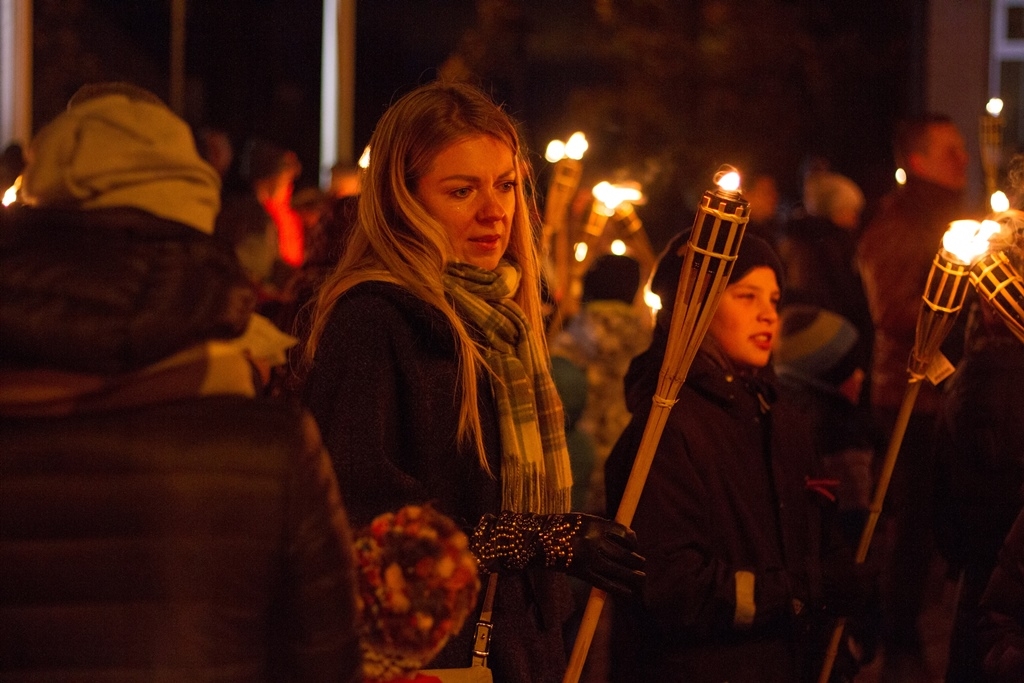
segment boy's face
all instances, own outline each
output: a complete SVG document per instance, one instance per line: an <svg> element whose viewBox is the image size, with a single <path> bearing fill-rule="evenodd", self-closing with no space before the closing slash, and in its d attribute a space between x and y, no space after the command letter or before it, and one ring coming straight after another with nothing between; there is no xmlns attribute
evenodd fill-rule
<svg viewBox="0 0 1024 683"><path fill-rule="evenodd" d="M727 286L708 330L721 349L733 362L750 367L765 367L770 359L773 342L779 330L778 306L780 291L774 271L766 266L759 266L749 270L741 279Z"/></svg>

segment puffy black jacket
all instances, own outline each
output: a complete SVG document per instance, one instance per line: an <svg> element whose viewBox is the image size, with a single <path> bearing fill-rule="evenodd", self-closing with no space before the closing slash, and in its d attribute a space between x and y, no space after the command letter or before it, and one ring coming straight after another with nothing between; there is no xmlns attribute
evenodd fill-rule
<svg viewBox="0 0 1024 683"><path fill-rule="evenodd" d="M233 256L200 232L132 210L61 213L24 210L0 215L0 655L0 681L68 681L353 681L359 672L349 531L334 475L313 419L299 410L252 398L251 374L234 378L249 390L209 389L216 358L201 351L188 362L174 362L211 339L237 336L252 306Z"/></svg>
<svg viewBox="0 0 1024 683"><path fill-rule="evenodd" d="M702 350L697 355L666 422L632 524L646 562L647 581L642 602L615 601L613 633L613 678L623 681L671 680L756 682L800 680L820 659L820 634L824 602L823 559L838 547L825 519L823 500L810 483L815 471L814 451L807 428L777 395L768 379L742 378L721 368ZM656 343L653 357L638 356L631 367L627 396L635 416L617 443L604 467L610 512L618 507L650 413L651 377L659 365Z"/></svg>
<svg viewBox="0 0 1024 683"><path fill-rule="evenodd" d="M354 629L350 550L346 523L333 476L311 419L267 402L221 395L97 414L0 420L0 671L0 680L102 681L199 680L238 681L350 681L359 660Z"/></svg>

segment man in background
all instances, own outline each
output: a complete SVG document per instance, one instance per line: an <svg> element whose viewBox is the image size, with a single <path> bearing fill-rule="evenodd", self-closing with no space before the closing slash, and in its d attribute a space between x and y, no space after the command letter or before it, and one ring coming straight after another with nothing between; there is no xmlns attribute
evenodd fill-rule
<svg viewBox="0 0 1024 683"><path fill-rule="evenodd" d="M963 218L968 159L963 136L949 117L930 113L900 123L894 142L895 161L907 172L907 182L882 200L879 210L864 230L857 248L857 261L874 328L870 390L872 411L880 431L889 438L908 384L908 362L915 340L916 325L930 267L950 221ZM923 606L930 568L935 552L932 518L935 474L933 459L935 422L941 399L940 390L924 380L904 435L886 501L889 531L883 573L883 680L910 682L929 679L917 621ZM956 364L963 334L962 328L950 332L945 349Z"/></svg>

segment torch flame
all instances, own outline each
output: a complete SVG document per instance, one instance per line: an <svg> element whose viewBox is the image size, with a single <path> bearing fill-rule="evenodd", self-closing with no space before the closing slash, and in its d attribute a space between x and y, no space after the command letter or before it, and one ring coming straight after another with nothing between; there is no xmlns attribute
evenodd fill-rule
<svg viewBox="0 0 1024 683"><path fill-rule="evenodd" d="M555 163L561 160L565 155L566 144L562 141L556 139L549 142L545 152L545 159L551 163Z"/></svg>
<svg viewBox="0 0 1024 683"><path fill-rule="evenodd" d="M3 193L2 204L4 206L9 206L17 200L17 195L20 188L22 177L19 175L15 180L12 186L11 186Z"/></svg>
<svg viewBox="0 0 1024 683"><path fill-rule="evenodd" d="M587 243L581 241L575 245L574 252L574 257L576 261L582 263L586 258L587 254L589 250Z"/></svg>
<svg viewBox="0 0 1024 683"><path fill-rule="evenodd" d="M715 176L713 181L723 190L733 192L737 191L740 186L740 175L736 170L730 166L723 166Z"/></svg>
<svg viewBox="0 0 1024 683"><path fill-rule="evenodd" d="M647 307L651 309L652 313L657 313L662 307L661 297L649 289L649 286L645 286L643 293L643 298Z"/></svg>
<svg viewBox="0 0 1024 683"><path fill-rule="evenodd" d="M577 161L581 159L589 146L584 133L577 131L570 136L567 142L556 139L549 142L545 151L545 159L551 163L556 163L565 158L573 159Z"/></svg>
<svg viewBox="0 0 1024 683"><path fill-rule="evenodd" d="M1010 206L1009 199L1003 191L999 190L990 195L990 206L993 212L998 213L1004 212L1008 210Z"/></svg>
<svg viewBox="0 0 1024 683"><path fill-rule="evenodd" d="M366 145L357 163L359 167L363 169L367 169L369 165L370 159L370 149L369 145Z"/></svg>
<svg viewBox="0 0 1024 683"><path fill-rule="evenodd" d="M589 145L584 133L577 131L570 136L564 147L564 155L569 158L576 160L581 160Z"/></svg>
<svg viewBox="0 0 1024 683"><path fill-rule="evenodd" d="M1000 227L997 222L990 220L980 222L972 220L958 220L952 222L943 237L942 242L943 249L963 264L971 264L983 255L989 250L989 237L1000 232Z"/></svg>
<svg viewBox="0 0 1024 683"><path fill-rule="evenodd" d="M986 103L986 111L991 115L995 117L999 116L1003 108L1003 101L997 97L993 97Z"/></svg>
<svg viewBox="0 0 1024 683"><path fill-rule="evenodd" d="M593 195L607 210L610 216L618 206L624 202L636 203L643 199L643 195L639 187L632 183L626 183L613 185L604 180L596 185L592 190Z"/></svg>

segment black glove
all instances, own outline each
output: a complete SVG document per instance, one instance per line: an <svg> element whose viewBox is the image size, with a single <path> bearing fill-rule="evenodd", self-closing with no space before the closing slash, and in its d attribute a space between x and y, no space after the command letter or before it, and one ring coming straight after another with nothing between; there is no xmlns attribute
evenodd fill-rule
<svg viewBox="0 0 1024 683"><path fill-rule="evenodd" d="M485 573L507 569L523 569L533 563L580 578L604 591L627 595L638 593L646 576L642 571L644 559L636 553L637 541L634 532L619 523L591 515L576 513L545 515L504 511L499 516L485 515L474 531L469 544Z"/></svg>
<svg viewBox="0 0 1024 683"><path fill-rule="evenodd" d="M857 618L870 614L871 610L880 602L880 578L878 569L874 564L857 563L845 559L827 564L823 571L824 605L825 611L831 616Z"/></svg>

